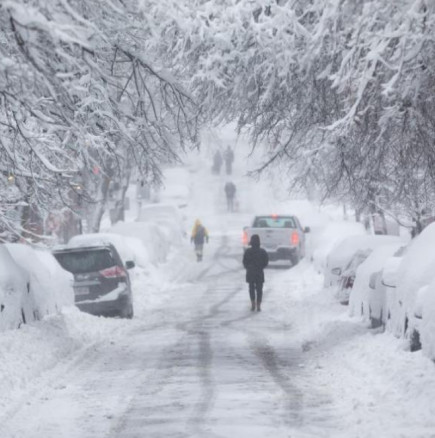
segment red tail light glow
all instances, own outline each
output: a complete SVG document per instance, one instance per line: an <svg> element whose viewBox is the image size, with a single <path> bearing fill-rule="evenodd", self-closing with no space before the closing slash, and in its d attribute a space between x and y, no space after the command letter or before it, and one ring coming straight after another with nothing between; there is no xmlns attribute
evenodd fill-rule
<svg viewBox="0 0 435 438"><path fill-rule="evenodd" d="M107 278L126 277L126 273L124 269L122 267L118 266L114 266L103 270L99 272L103 277Z"/></svg>
<svg viewBox="0 0 435 438"><path fill-rule="evenodd" d="M246 231L243 231L242 240L242 244L246 246L248 245L248 235Z"/></svg>
<svg viewBox="0 0 435 438"><path fill-rule="evenodd" d="M296 245L295 246L299 244L299 234L295 231L294 231L291 236L291 241L292 245Z"/></svg>

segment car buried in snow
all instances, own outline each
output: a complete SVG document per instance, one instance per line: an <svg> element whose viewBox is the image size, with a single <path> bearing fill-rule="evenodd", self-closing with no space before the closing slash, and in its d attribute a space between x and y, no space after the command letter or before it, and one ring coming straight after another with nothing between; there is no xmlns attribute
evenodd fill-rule
<svg viewBox="0 0 435 438"><path fill-rule="evenodd" d="M395 244L385 245L374 249L371 253L360 265L356 271L355 281L350 295L349 306L349 312L351 316L361 316L364 321L370 322L371 328L383 327L387 324L392 312L391 308L395 289L395 278L398 266L405 248L400 242Z"/></svg>
<svg viewBox="0 0 435 438"><path fill-rule="evenodd" d="M435 250L435 223L431 223L417 236L409 244L400 262L395 280L396 286L391 307L391 317L389 323L390 328L396 336L404 338L411 351L421 349L433 359L435 359L435 336L433 332L435 325L435 310L432 305L435 297Z"/></svg>
<svg viewBox="0 0 435 438"><path fill-rule="evenodd" d="M296 265L305 255L305 234L310 231L309 227L302 227L297 217L293 215L284 215L273 214L269 215L260 215L255 217L250 227L244 227L243 232L243 241L244 251L249 245L251 236L255 234L259 235L262 247L267 251L270 261L274 261L285 260L290 261L292 265Z"/></svg>
<svg viewBox="0 0 435 438"><path fill-rule="evenodd" d="M346 237L337 243L328 254L326 259L324 275L324 283L325 287L339 288L342 283L342 278L343 274L346 274L346 268L358 251L363 252L368 252L366 255L376 248L383 245L393 244L398 242L402 242L401 238L397 236L377 235L370 235L366 234ZM349 284L348 290L354 285Z"/></svg>

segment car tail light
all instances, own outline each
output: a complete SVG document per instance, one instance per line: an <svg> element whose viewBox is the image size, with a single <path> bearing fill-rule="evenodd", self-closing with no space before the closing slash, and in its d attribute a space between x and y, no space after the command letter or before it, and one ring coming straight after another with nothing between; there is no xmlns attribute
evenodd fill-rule
<svg viewBox="0 0 435 438"><path fill-rule="evenodd" d="M291 236L291 241L292 245L293 245L297 246L299 243L299 234L295 231L294 231Z"/></svg>
<svg viewBox="0 0 435 438"><path fill-rule="evenodd" d="M242 237L242 241L243 245L247 246L248 244L248 235L246 231L244 231Z"/></svg>
<svg viewBox="0 0 435 438"><path fill-rule="evenodd" d="M126 272L122 267L118 266L114 266L103 270L99 272L103 277L107 278L126 277Z"/></svg>

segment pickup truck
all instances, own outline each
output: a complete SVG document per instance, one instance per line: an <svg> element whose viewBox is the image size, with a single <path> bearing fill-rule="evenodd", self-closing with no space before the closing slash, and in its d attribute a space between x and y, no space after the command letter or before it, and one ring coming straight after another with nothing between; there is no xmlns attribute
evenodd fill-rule
<svg viewBox="0 0 435 438"><path fill-rule="evenodd" d="M250 227L244 227L243 232L243 241L244 251L248 248L251 236L255 233L259 235L262 247L267 251L270 261L284 260L288 260L295 266L305 255L305 234L310 231L309 227L302 228L300 223L296 216L290 215L281 215L273 214L271 215L261 215L255 217Z"/></svg>

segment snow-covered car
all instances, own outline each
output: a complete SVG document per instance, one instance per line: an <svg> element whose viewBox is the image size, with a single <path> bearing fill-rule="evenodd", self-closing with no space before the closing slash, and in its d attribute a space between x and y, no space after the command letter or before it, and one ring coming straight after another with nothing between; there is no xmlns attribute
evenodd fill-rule
<svg viewBox="0 0 435 438"><path fill-rule="evenodd" d="M372 250L370 249L366 249L362 250L357 250L341 273L337 292L337 297L340 303L344 305L349 304L349 297L353 288L357 270L360 265L365 261L370 254Z"/></svg>
<svg viewBox="0 0 435 438"><path fill-rule="evenodd" d="M318 236L313 235L313 241L312 243L314 248L312 255L312 260L315 268L319 273L323 273L325 269L327 257L330 252L334 247L336 245L346 237L358 235L366 235L367 233L363 225L359 222L339 221L334 221L326 225Z"/></svg>
<svg viewBox="0 0 435 438"><path fill-rule="evenodd" d="M114 236L91 234L73 237L65 247L54 249L53 254L64 269L72 273L74 277L74 286L75 304L80 310L92 314L102 316L118 316L124 318L132 318L134 313L131 283L128 271L136 265L132 260L123 260L113 242Z"/></svg>
<svg viewBox="0 0 435 438"><path fill-rule="evenodd" d="M424 303L430 301L431 297L426 296L435 293L435 289L429 287L435 280L435 222L425 228L409 245L402 259L398 270L396 291L392 308L390 324L391 329L396 336L403 337L408 341L411 351L416 350L422 347L427 348L424 344L425 337L421 337L420 333L422 325L428 326L433 323L430 319L435 318L435 314L425 311ZM423 317L427 321L422 322Z"/></svg>
<svg viewBox="0 0 435 438"><path fill-rule="evenodd" d="M374 328L385 325L389 314L388 296L387 289L392 287L383 282L384 269L391 269L391 258L400 260L400 255L402 251L403 247L401 243L393 243L375 248L359 266L356 270L355 280L350 294L349 303L349 312L351 316L360 316L366 321L370 321L371 327Z"/></svg>
<svg viewBox="0 0 435 438"><path fill-rule="evenodd" d="M75 304L72 286L72 276L61 268L51 254L45 249L33 247L29 245L16 243L0 244L0 257L2 269L0 271L0 330L16 328L22 324L41 319L46 315L55 313L64 306Z"/></svg>
<svg viewBox="0 0 435 438"><path fill-rule="evenodd" d="M401 238L397 236L375 235L366 235L349 236L337 243L327 256L326 261L324 283L326 287L336 287L340 284L341 276L345 268L349 263L353 256L359 251L371 250L384 245L403 242Z"/></svg>
<svg viewBox="0 0 435 438"><path fill-rule="evenodd" d="M137 265L144 267L150 264L157 264L166 261L169 252L171 247L171 243L168 238L168 234L164 228L153 222L122 222L120 221L107 230L109 234L117 234L130 248L134 249L134 260Z"/></svg>
<svg viewBox="0 0 435 438"><path fill-rule="evenodd" d="M177 206L170 204L147 204L141 206L137 220L139 222L151 222L159 225L159 226L165 234L168 242L176 246L182 245L185 240L186 234L184 217Z"/></svg>
<svg viewBox="0 0 435 438"><path fill-rule="evenodd" d="M21 324L33 319L33 300L29 293L30 287L30 281L29 274L17 264L4 244L0 245L0 265L1 263L0 276L0 331L14 328L18 328Z"/></svg>
<svg viewBox="0 0 435 438"><path fill-rule="evenodd" d="M34 247L26 244L14 243L7 243L5 245L17 264L28 273L30 284L29 293L32 295L34 319L38 320L45 316L59 311L62 307L74 304L74 296L72 287L73 281L72 275L61 268L54 257L47 249Z"/></svg>

